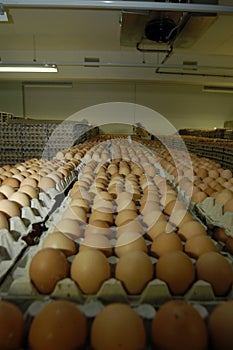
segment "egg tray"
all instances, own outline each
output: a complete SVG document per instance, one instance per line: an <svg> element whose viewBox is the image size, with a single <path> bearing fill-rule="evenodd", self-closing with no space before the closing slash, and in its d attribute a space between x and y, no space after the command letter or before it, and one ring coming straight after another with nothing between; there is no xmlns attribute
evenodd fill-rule
<svg viewBox="0 0 233 350"><path fill-rule="evenodd" d="M76 176L75 172L72 172L69 176L62 180L58 187L55 191L49 191L48 193L40 192L39 195L39 199L35 198L31 199L31 207L21 207L21 217L11 217L9 220L9 230L3 229L0 230L0 282L2 281L10 269L12 268L19 257L23 252L28 244L35 244L35 242L41 234L41 228L49 213L57 202L57 197L65 193ZM35 241L31 240L35 239Z"/></svg>
<svg viewBox="0 0 233 350"><path fill-rule="evenodd" d="M21 311L23 313L26 324L25 346L18 350L30 350L29 346L27 341L31 324L34 317L47 305L57 299L57 298L50 297L39 300L27 299L23 298L19 299L12 298L11 296L1 297L0 295L0 300L7 301L16 305ZM98 300L90 300L84 304L78 302L74 300L70 300L84 315L86 319L87 329L87 336L84 349L82 350L92 350L90 336L91 332L91 328L94 320L104 308L104 307L110 303L104 303ZM146 350L152 350L151 331L151 324L158 310L161 305L153 305L145 303L136 306L130 306L139 316L142 320L145 331L146 337ZM209 316L216 306L215 302L204 305L198 302L191 302L190 304L195 308L207 325L208 318ZM212 350L210 344L207 350Z"/></svg>
<svg viewBox="0 0 233 350"><path fill-rule="evenodd" d="M46 296L38 292L30 280L29 273L30 262L35 253L42 248L42 244L43 239L49 233L45 232L42 236L41 243L37 246L32 246L27 248L24 254L15 265L6 278L0 288L0 295L8 295L17 298L23 297L39 299L50 296L56 298L66 298L74 300L84 305L91 300L98 300L105 303L121 301L133 306L137 306L146 303L154 305L159 305L164 302L175 298L182 299L192 302L199 302L206 303L213 302L217 303L223 300L233 299L233 287L225 297L215 297L211 284L197 279L185 294L176 296L172 295L165 281L160 280L155 277L147 284L141 294L135 295L128 294L121 282L114 277L116 264L119 259L113 255L108 258L111 269L111 277L106 281L102 285L97 293L89 295L83 293L77 284L69 277L62 280L57 283L51 295ZM224 251L222 254L233 264L233 257ZM156 264L157 260L150 256L153 264ZM74 256L67 258L70 264Z"/></svg>
<svg viewBox="0 0 233 350"><path fill-rule="evenodd" d="M199 214L208 221L210 225L214 226L223 227L228 235L232 237L233 237L233 213L229 212L224 213L223 208L223 207L220 203L216 203L214 198L210 197L208 197L202 202L197 204L196 207Z"/></svg>

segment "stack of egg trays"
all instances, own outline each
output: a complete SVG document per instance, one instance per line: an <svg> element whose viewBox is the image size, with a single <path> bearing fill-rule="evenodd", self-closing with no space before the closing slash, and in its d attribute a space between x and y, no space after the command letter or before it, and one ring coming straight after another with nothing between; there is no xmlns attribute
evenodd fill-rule
<svg viewBox="0 0 233 350"><path fill-rule="evenodd" d="M70 278L66 278L58 282L53 291L50 295L41 295L31 283L29 275L29 268L32 256L43 247L43 242L46 237L53 232L56 225L69 205L71 198L67 196L58 208L54 211L46 222L47 229L40 238L39 244L30 248L14 268L8 280L6 289L10 297L44 298L70 299L82 304L86 304L93 300L96 300L104 303L121 302L134 306L138 306L143 304L160 305L165 302L172 299L178 299L182 298L192 303L199 302L203 304L215 303L215 304L227 299L233 299L233 287L226 297L216 297L214 293L211 285L207 282L197 279L185 294L177 296L172 295L166 283L156 277L147 284L141 294L137 295L129 295L121 282L114 277L114 272L118 257L112 254L108 259L111 268L112 274L111 278L104 282L98 292L94 295L87 295L82 292L77 284ZM221 250L222 246L215 242L218 246L219 250L233 265L233 257L228 253ZM81 228L82 236L76 240L77 245L82 242L85 228L85 223ZM115 242L114 233L116 228L112 227L112 237L111 242L113 247ZM157 259L150 256L152 263L156 265ZM71 264L74 256L67 258ZM148 246L152 243L146 240Z"/></svg>
<svg viewBox="0 0 233 350"><path fill-rule="evenodd" d="M39 199L35 198L31 199L31 207L22 207L20 217L13 217L9 219L9 230L3 229L0 230L0 283L8 272L14 265L27 246L26 242L23 238L28 235L29 235L33 228L33 224L39 224L44 222L48 214L56 203L56 197L64 193L65 191L76 177L74 170L67 177L60 181L54 189L49 189L48 192L39 192Z"/></svg>

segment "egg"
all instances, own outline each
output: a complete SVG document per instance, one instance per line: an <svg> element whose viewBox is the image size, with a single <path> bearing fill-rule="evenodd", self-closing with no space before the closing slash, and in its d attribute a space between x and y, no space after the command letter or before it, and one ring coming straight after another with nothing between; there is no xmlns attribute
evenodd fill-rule
<svg viewBox="0 0 233 350"><path fill-rule="evenodd" d="M196 350L206 350L208 347L208 335L205 323L195 308L190 304L183 300L172 300L163 304L159 309L152 321L151 328L151 338L155 349L178 350L185 350L189 349Z"/></svg>
<svg viewBox="0 0 233 350"><path fill-rule="evenodd" d="M19 308L14 304L10 302L6 301L0 300L0 349L9 350L16 350L20 349L24 347L24 342L26 327L26 323L23 314Z"/></svg>
<svg viewBox="0 0 233 350"><path fill-rule="evenodd" d="M21 187L17 190L20 192L26 193L31 199L34 198L38 198L39 194L38 195L38 190L35 188L29 185L22 185L24 186L19 186Z"/></svg>
<svg viewBox="0 0 233 350"><path fill-rule="evenodd" d="M195 194L194 192L191 198L192 201L196 203L199 203L203 201L207 198L207 194L203 191L197 191Z"/></svg>
<svg viewBox="0 0 233 350"><path fill-rule="evenodd" d="M130 222L133 221L138 218L138 216L137 211L133 210L132 210L124 209L126 210L122 210L116 215L115 222L116 226L120 226L125 225Z"/></svg>
<svg viewBox="0 0 233 350"><path fill-rule="evenodd" d="M160 221L159 221L156 223L146 231L146 235L152 240L153 240L159 235L164 232L168 233L173 231L173 226L166 221L162 221L164 220Z"/></svg>
<svg viewBox="0 0 233 350"><path fill-rule="evenodd" d="M183 223L178 230L178 234L181 238L181 239L185 241L195 236L200 235L205 235L207 234L205 229L201 223L197 221L193 220Z"/></svg>
<svg viewBox="0 0 233 350"><path fill-rule="evenodd" d="M144 325L143 321L137 313L128 305L120 303L113 303L104 307L100 312L95 318L92 324L90 334L91 348L94 350L116 350L120 348L130 350L141 350L146 348L146 334Z"/></svg>
<svg viewBox="0 0 233 350"><path fill-rule="evenodd" d="M134 251L129 251L120 257L120 258L116 265L115 277L122 282L124 287L129 294L140 294L146 286L151 279L152 281L154 269L151 260L147 254L142 251L138 250L132 250Z"/></svg>
<svg viewBox="0 0 233 350"><path fill-rule="evenodd" d="M39 350L60 350L64 349L68 350L79 349L83 348L86 342L87 334L87 322L84 315L73 302L66 300L55 300L44 306L35 316L30 326L28 340L30 349Z"/></svg>
<svg viewBox="0 0 233 350"><path fill-rule="evenodd" d="M104 235L100 233L90 233L87 235L85 235L84 239L80 242L79 249L79 251L81 251L85 249L89 249L91 248L100 250L103 254L107 256L107 257L112 255L112 247L111 243L108 238Z"/></svg>
<svg viewBox="0 0 233 350"><path fill-rule="evenodd" d="M172 251L161 256L158 261L155 267L156 269L156 278L160 279L167 283L168 287L173 295L183 295L191 286L195 280L195 269L193 264L191 260L184 252L178 251Z"/></svg>
<svg viewBox="0 0 233 350"><path fill-rule="evenodd" d="M117 239L120 235L130 231L132 232L136 232L142 235L144 234L144 229L138 218L137 219L129 222L128 223L118 227L117 230L116 235Z"/></svg>
<svg viewBox="0 0 233 350"><path fill-rule="evenodd" d="M131 250L140 250L146 253L147 251L147 247L146 242L142 235L140 233L132 231L128 231L123 234L122 234L117 238L114 249L117 256L120 257L127 252Z"/></svg>
<svg viewBox="0 0 233 350"><path fill-rule="evenodd" d="M151 254L152 256L159 257L169 252L174 251L181 251L183 250L183 246L181 241L177 234L175 232L165 233L167 232L162 232L162 233L155 237L150 248Z"/></svg>
<svg viewBox="0 0 233 350"><path fill-rule="evenodd" d="M71 206L73 207L69 207L63 212L62 219L62 220L67 219L72 219L80 222L80 224L82 223L86 223L87 221L87 214L85 210L85 209L82 208L77 206Z"/></svg>
<svg viewBox="0 0 233 350"><path fill-rule="evenodd" d="M227 179L231 179L232 177L232 172L228 169L226 169L221 172L221 177Z"/></svg>
<svg viewBox="0 0 233 350"><path fill-rule="evenodd" d="M233 237L228 237L227 241L226 242L225 247L224 247L226 252L228 252L233 255Z"/></svg>
<svg viewBox="0 0 233 350"><path fill-rule="evenodd" d="M233 300L229 300L217 305L211 313L208 320L208 329L210 340L210 345L213 350L229 350L233 348L232 326L233 322Z"/></svg>
<svg viewBox="0 0 233 350"><path fill-rule="evenodd" d="M103 253L96 249L85 249L77 254L72 262L71 267L71 277L78 285L81 290L84 294L96 294L102 285L104 281L108 280L111 276L110 267L109 263L106 257Z"/></svg>
<svg viewBox="0 0 233 350"><path fill-rule="evenodd" d="M50 234L49 234L44 238L42 246L44 248L53 248L61 250L66 256L71 256L75 254L76 252L76 247L74 241L68 237L64 234L60 232L54 232Z"/></svg>
<svg viewBox="0 0 233 350"><path fill-rule="evenodd" d="M224 205L224 213L229 212L231 212L232 214L233 210L233 199L231 199L227 201Z"/></svg>
<svg viewBox="0 0 233 350"><path fill-rule="evenodd" d="M199 280L203 280L210 283L216 296L225 296L229 292L232 287L233 279L233 268L226 258L220 254L216 252L208 252L201 255L198 259L196 263L197 276Z"/></svg>
<svg viewBox="0 0 233 350"><path fill-rule="evenodd" d="M184 248L184 251L191 257L196 259L198 258L203 254L208 252L211 251L217 252L218 250L218 248L210 237L206 235L199 235L192 237L186 241Z"/></svg>
<svg viewBox="0 0 233 350"><path fill-rule="evenodd" d="M224 228L220 227L215 227L214 230L213 238L217 241L218 241L226 243L229 237L226 232Z"/></svg>
<svg viewBox="0 0 233 350"><path fill-rule="evenodd" d="M103 221L110 225L113 225L114 221L113 214L112 212L107 212L100 209L100 210L93 209L91 214L89 218L89 223L93 225L95 224L95 221Z"/></svg>
<svg viewBox="0 0 233 350"><path fill-rule="evenodd" d="M63 233L67 236L74 240L80 237L81 236L80 225L78 220L71 219L67 218L68 219L63 219L61 220L56 224L55 231L57 230Z"/></svg>
<svg viewBox="0 0 233 350"><path fill-rule="evenodd" d="M15 191L15 190L12 186L8 185L1 185L0 188L0 193L1 193L7 198L11 196Z"/></svg>
<svg viewBox="0 0 233 350"><path fill-rule="evenodd" d="M32 258L29 268L29 273L30 279L33 284L36 288L41 294L47 294L51 293L54 289L58 281L68 277L69 273L69 265L64 254L60 250L52 248L45 248L38 251Z"/></svg>
<svg viewBox="0 0 233 350"><path fill-rule="evenodd" d="M163 221L167 221L166 217L162 212L161 210L153 211L152 209L152 211L145 214L142 219L143 223L150 229L152 227L158 222Z"/></svg>
<svg viewBox="0 0 233 350"><path fill-rule="evenodd" d="M233 199L233 192L227 189L220 191L219 193L215 198L215 202L224 205L230 200Z"/></svg>
<svg viewBox="0 0 233 350"><path fill-rule="evenodd" d="M177 227L179 227L184 223L193 219L192 215L185 209L178 209L174 211L173 211L169 219L169 222Z"/></svg>
<svg viewBox="0 0 233 350"><path fill-rule="evenodd" d="M86 236L90 234L100 234L105 235L108 237L110 237L112 233L111 229L110 228L108 223L104 221L99 220L95 220L93 224L87 224L84 232L84 236Z"/></svg>
<svg viewBox="0 0 233 350"><path fill-rule="evenodd" d="M38 186L42 191L47 192L49 189L54 188L56 187L56 183L52 178L45 176L44 177L41 173L42 176L38 183Z"/></svg>
<svg viewBox="0 0 233 350"><path fill-rule="evenodd" d="M9 198L9 200L13 201L17 203L22 207L30 207L30 199L28 195L24 193L17 191L13 193Z"/></svg>
<svg viewBox="0 0 233 350"><path fill-rule="evenodd" d="M90 209L88 201L83 198L75 198L74 200L73 198L69 204L70 207L75 206L76 206L83 208L87 213L91 210Z"/></svg>
<svg viewBox="0 0 233 350"><path fill-rule="evenodd" d="M164 207L164 213L170 216L171 214L172 216L172 212L178 210L178 209L182 209L184 210L186 209L184 203L181 201L177 199L175 199L171 201Z"/></svg>
<svg viewBox="0 0 233 350"><path fill-rule="evenodd" d="M8 178L4 180L3 179L2 185L8 185L14 188L19 188L20 184L20 181L18 179L10 177L11 178Z"/></svg>
<svg viewBox="0 0 233 350"><path fill-rule="evenodd" d="M16 202L11 201L7 199L2 199L0 202L0 212L3 212L8 218L13 217L20 217L20 213L21 214L19 203L18 205Z"/></svg>
<svg viewBox="0 0 233 350"><path fill-rule="evenodd" d="M21 181L21 185L20 186L28 185L33 187L37 187L38 181L36 179L29 177Z"/></svg>
<svg viewBox="0 0 233 350"><path fill-rule="evenodd" d="M10 226L9 225L8 219L6 214L2 212L0 212L0 231L1 229L5 229L9 230Z"/></svg>

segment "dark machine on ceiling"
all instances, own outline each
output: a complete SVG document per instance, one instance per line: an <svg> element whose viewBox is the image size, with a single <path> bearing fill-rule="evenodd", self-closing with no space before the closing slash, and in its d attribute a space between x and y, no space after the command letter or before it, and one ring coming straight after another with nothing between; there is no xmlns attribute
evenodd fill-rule
<svg viewBox="0 0 233 350"><path fill-rule="evenodd" d="M218 0L174 0L170 1L166 1L167 5L168 11L126 10L122 11L121 26L121 46L136 47L141 51L162 51L166 50L165 47L180 48L187 48L191 46L201 37L210 26L216 18L216 14L212 13L169 11L169 3L180 3L195 4L218 5Z"/></svg>

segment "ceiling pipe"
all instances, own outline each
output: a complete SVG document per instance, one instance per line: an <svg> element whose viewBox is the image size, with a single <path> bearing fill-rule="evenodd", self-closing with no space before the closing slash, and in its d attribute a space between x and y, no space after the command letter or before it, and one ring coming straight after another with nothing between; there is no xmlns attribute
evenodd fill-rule
<svg viewBox="0 0 233 350"><path fill-rule="evenodd" d="M59 0L1 0L1 4L5 7L10 8L10 7L19 8L25 7L26 8L67 8L94 9L117 10L121 10L125 9L132 10L144 10L167 11L193 12L210 13L218 13L233 14L233 6L225 5L200 4L186 3L157 2L145 1L123 1L91 0L65 0L67 1Z"/></svg>

